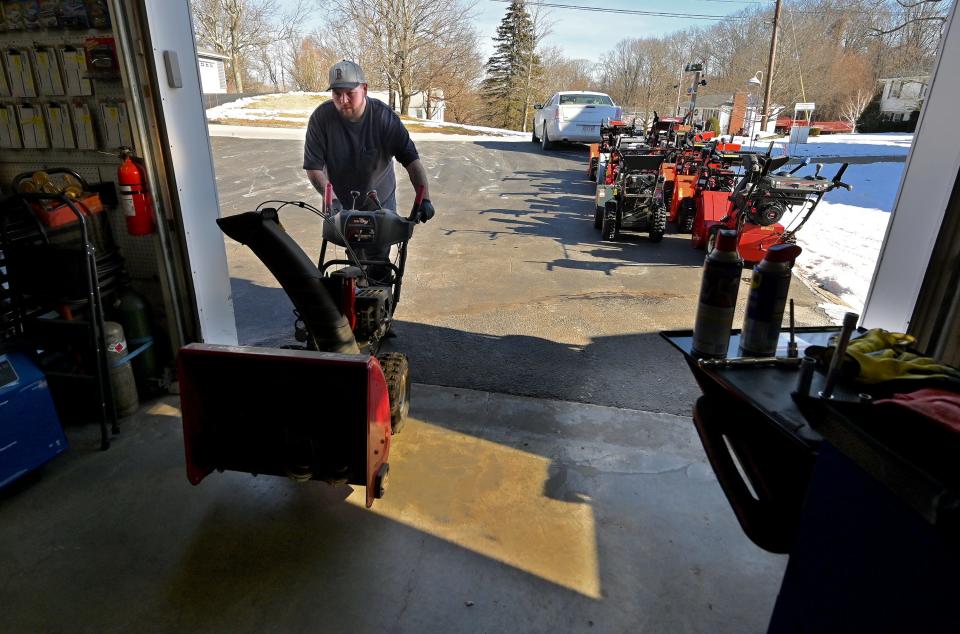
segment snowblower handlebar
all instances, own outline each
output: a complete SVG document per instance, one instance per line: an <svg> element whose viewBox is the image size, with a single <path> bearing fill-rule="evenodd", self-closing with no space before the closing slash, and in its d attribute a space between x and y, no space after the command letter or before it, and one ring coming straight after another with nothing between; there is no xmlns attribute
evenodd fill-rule
<svg viewBox="0 0 960 634"><path fill-rule="evenodd" d="M842 182L842 178L849 164L850 163L843 163L840 168L837 172L832 180L832 185L831 189L842 188L848 191L852 191L852 184Z"/></svg>

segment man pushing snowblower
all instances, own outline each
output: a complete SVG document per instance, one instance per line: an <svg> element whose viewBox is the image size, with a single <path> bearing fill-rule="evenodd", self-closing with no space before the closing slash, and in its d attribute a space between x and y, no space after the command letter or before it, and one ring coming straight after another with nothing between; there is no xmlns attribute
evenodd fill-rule
<svg viewBox="0 0 960 634"><path fill-rule="evenodd" d="M427 178L414 145L397 115L383 103L369 98L361 67L344 59L330 69L331 101L318 107L309 120L303 165L312 184L325 195L322 210L304 201L269 201L255 210L216 220L224 234L249 247L273 274L294 305L296 337L304 347L280 349L192 344L182 349L178 359L188 479L195 485L214 470L229 470L366 486L366 505L384 495L391 436L399 431L409 410L410 384L407 357L399 352L380 353L381 344L390 331L403 280L408 245L416 225L435 215L427 193ZM279 210L290 207L309 210L322 218L322 246L316 264L280 225ZM409 218L396 213L396 184L391 161L395 158L405 166L417 195ZM343 249L344 259L327 258L330 244ZM394 262L389 258L392 246L398 250Z"/></svg>
<svg viewBox="0 0 960 634"><path fill-rule="evenodd" d="M392 161L395 157L406 170L415 191L423 190L424 196L419 209L421 223L433 218L434 210L429 198L428 179L415 146L401 120L387 104L367 96L368 87L361 67L352 61L342 60L329 70L331 99L317 107L309 119L306 136L303 166L310 181L319 193L324 194L328 182L333 186L333 209L356 205L364 207L377 202L384 208L396 210L396 183ZM350 200L357 195L365 195L369 192L376 192L377 201Z"/></svg>

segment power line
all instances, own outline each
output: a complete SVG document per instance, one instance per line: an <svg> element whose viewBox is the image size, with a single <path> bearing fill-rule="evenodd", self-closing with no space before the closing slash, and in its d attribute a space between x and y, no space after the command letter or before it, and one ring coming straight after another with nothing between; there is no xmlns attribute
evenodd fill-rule
<svg viewBox="0 0 960 634"><path fill-rule="evenodd" d="M715 15L657 11L630 9L620 9L555 3L538 0L527 0L526 5L549 8L554 8L626 15L634 15L673 18L691 18L709 20L741 20L752 19L751 16L723 15ZM510 3L514 0L490 0L494 2Z"/></svg>
<svg viewBox="0 0 960 634"><path fill-rule="evenodd" d="M540 0L526 0L526 5L563 9L615 14L673 18L688 18L708 20L746 20L757 19L757 15L716 15L632 9L624 9L557 3ZM827 16L840 14L853 15L867 15L872 16L893 14L889 9L863 10L837 9L819 9L815 10L794 10L793 14ZM770 3L760 0L697 0L711 2L727 2L745 4L767 5ZM491 0L489 1L509 4L514 0Z"/></svg>

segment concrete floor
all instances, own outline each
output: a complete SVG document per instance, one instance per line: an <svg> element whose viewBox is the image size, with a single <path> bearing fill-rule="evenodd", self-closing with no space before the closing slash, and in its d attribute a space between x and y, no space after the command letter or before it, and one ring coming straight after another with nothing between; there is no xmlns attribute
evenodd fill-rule
<svg viewBox="0 0 960 634"><path fill-rule="evenodd" d="M125 421L110 451L99 453L95 427L68 429L72 449L34 478L0 495L0 595L4 632L222 631L477 632L757 632L766 629L786 560L761 551L744 537L710 469L688 417L416 384L411 420L392 445L390 490L370 511L363 507L363 490L235 473L214 474L195 488L185 478L178 400L174 396L147 405Z"/></svg>

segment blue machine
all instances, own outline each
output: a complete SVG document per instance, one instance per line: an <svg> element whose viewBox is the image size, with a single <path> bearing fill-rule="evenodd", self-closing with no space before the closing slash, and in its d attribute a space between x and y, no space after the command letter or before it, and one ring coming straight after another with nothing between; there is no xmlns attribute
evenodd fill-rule
<svg viewBox="0 0 960 634"><path fill-rule="evenodd" d="M67 449L67 441L62 430L45 377L41 371L26 355L11 352L0 355L0 489L44 464Z"/></svg>

